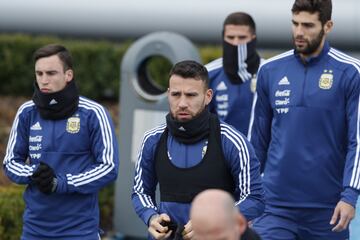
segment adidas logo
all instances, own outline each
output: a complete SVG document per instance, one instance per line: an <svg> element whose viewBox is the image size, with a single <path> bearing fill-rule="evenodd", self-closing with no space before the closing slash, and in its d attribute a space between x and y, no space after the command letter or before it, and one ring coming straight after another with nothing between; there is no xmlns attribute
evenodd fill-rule
<svg viewBox="0 0 360 240"><path fill-rule="evenodd" d="M52 99L49 103L49 105L53 105L59 103L54 99Z"/></svg>
<svg viewBox="0 0 360 240"><path fill-rule="evenodd" d="M42 130L42 127L41 127L39 122L37 122L29 128L32 130Z"/></svg>
<svg viewBox="0 0 360 240"><path fill-rule="evenodd" d="M181 131L186 131L186 129L182 126L177 129Z"/></svg>
<svg viewBox="0 0 360 240"><path fill-rule="evenodd" d="M223 81L222 81L217 85L216 90L220 91L225 90L227 90L227 87Z"/></svg>
<svg viewBox="0 0 360 240"><path fill-rule="evenodd" d="M282 78L278 83L278 85L290 85L290 83L287 78L286 76Z"/></svg>

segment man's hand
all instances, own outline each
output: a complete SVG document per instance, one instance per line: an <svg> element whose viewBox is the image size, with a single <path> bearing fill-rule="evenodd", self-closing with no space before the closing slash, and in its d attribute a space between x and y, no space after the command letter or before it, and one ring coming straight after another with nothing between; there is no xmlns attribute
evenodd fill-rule
<svg viewBox="0 0 360 240"><path fill-rule="evenodd" d="M351 205L343 201L339 201L337 205L334 210L334 212L331 219L330 224L333 225L337 223L335 227L333 227L332 231L337 232L343 231L343 230L347 229L348 226L350 222L354 217L355 213L355 208Z"/></svg>
<svg viewBox="0 0 360 240"><path fill-rule="evenodd" d="M183 237L184 240L192 240L196 239L194 237L194 232L193 232L191 220L189 220L187 224L184 227L184 229L182 233Z"/></svg>
<svg viewBox="0 0 360 240"><path fill-rule="evenodd" d="M33 174L31 178L32 180L38 188L42 193L49 194L55 191L57 183L53 169L48 165L46 163L40 162L40 164L36 170Z"/></svg>
<svg viewBox="0 0 360 240"><path fill-rule="evenodd" d="M171 235L172 231L169 231L168 227L165 227L160 224L163 221L170 222L170 217L166 214L163 214L159 215L154 215L150 218L149 223L148 231L155 239L160 240L166 239Z"/></svg>

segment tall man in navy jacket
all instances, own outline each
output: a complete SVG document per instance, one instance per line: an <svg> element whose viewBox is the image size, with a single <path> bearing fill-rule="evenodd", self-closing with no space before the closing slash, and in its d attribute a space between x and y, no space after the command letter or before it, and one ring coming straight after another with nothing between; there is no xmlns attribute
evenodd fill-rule
<svg viewBox="0 0 360 240"><path fill-rule="evenodd" d="M206 66L209 72L210 81L209 86L213 91L213 98L209 105L211 112L216 114L220 119L234 127L243 134L247 135L256 83L256 74L262 60L259 55L256 49L256 27L255 22L251 16L244 12L235 12L228 15L224 21L222 34L223 36L223 56L207 64Z"/></svg>
<svg viewBox="0 0 360 240"><path fill-rule="evenodd" d="M220 188L230 193L236 201L236 205L249 221L250 220L261 215L264 208L262 183L260 177L260 165L255 155L252 147L245 137L229 125L219 121L216 115L210 114L207 107L212 97L212 90L208 88L208 73L205 67L195 61L184 61L176 64L171 71L169 83L168 96L170 111L166 118L166 123L159 126L145 133L138 156L136 167L132 197L133 204L136 212L146 225L151 236L156 239L165 239L172 233L167 227L160 225L162 221L174 223L185 228L180 234L185 239L193 239L192 225L189 216L191 202L198 193L209 188ZM158 183L160 187L160 205L155 204L155 190Z"/></svg>
<svg viewBox="0 0 360 240"><path fill-rule="evenodd" d="M295 49L273 57L260 67L258 75L256 104L254 122L251 132L251 141L262 164L266 199L265 214L254 222L254 226L263 239L328 239L347 239L349 235L348 228L349 223L354 216L355 206L360 189L359 122L360 61L349 56L329 46L326 38L333 26L331 19L332 5L331 0L295 0L292 9L292 30Z"/></svg>
<svg viewBox="0 0 360 240"><path fill-rule="evenodd" d="M19 108L13 123L3 164L5 172L14 183L27 185L24 195L25 207L23 218L23 230L21 239L26 240L60 239L65 240L99 240L99 220L98 191L107 184L115 180L118 172L118 146L112 122L108 113L102 106L95 102L79 95L75 83L71 54L64 46L52 44L39 49L34 53L36 79L33 99L25 103Z"/></svg>

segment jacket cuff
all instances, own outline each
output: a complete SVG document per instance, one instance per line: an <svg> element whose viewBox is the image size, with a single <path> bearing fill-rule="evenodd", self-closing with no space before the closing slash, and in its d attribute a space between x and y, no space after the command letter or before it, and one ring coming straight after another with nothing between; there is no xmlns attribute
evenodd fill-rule
<svg viewBox="0 0 360 240"><path fill-rule="evenodd" d="M147 226L149 226L149 221L152 216L158 214L154 209L149 209L145 211L142 215L142 219Z"/></svg>
<svg viewBox="0 0 360 240"><path fill-rule="evenodd" d="M57 185L55 191L57 193L64 193L68 192L67 178L61 175L56 175L57 183Z"/></svg>
<svg viewBox="0 0 360 240"><path fill-rule="evenodd" d="M351 205L355 208L360 191L359 193L359 191L349 187L346 187L344 191L341 194L341 201L343 201Z"/></svg>

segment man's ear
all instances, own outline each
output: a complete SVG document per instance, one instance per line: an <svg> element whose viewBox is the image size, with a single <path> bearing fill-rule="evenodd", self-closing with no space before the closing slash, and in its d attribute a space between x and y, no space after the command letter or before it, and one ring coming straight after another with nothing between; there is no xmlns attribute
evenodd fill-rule
<svg viewBox="0 0 360 240"><path fill-rule="evenodd" d="M65 78L66 82L69 82L73 80L74 74L72 69L69 69L65 71Z"/></svg>
<svg viewBox="0 0 360 240"><path fill-rule="evenodd" d="M211 102L213 94L213 93L212 89L207 89L205 95L205 105L207 105Z"/></svg>
<svg viewBox="0 0 360 240"><path fill-rule="evenodd" d="M243 234L245 231L247 227L247 221L243 215L239 213L236 216L236 222L239 229L240 235L244 235Z"/></svg>
<svg viewBox="0 0 360 240"><path fill-rule="evenodd" d="M328 21L324 24L324 30L325 34L326 34L330 33L333 27L333 21L330 20Z"/></svg>

